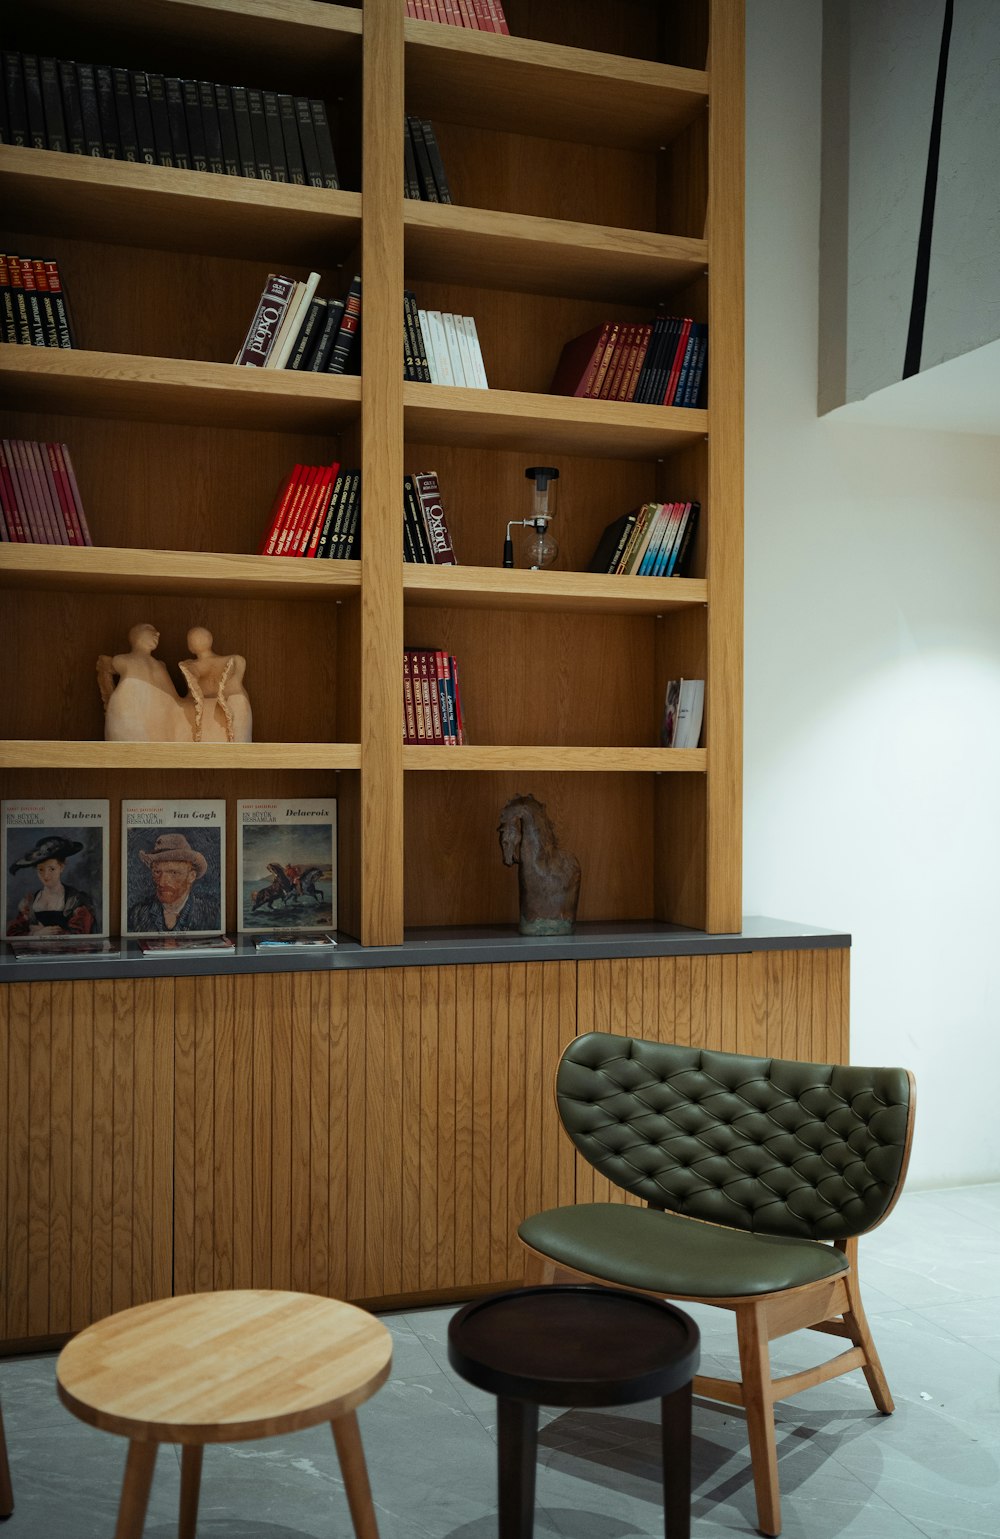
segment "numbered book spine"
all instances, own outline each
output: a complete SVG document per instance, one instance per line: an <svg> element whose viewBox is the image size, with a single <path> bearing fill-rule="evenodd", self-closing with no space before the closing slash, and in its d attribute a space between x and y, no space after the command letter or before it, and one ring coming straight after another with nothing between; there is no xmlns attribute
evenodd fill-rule
<svg viewBox="0 0 1000 1539"><path fill-rule="evenodd" d="M129 162L137 162L141 159L133 102L130 73L128 69L116 67L111 70L114 92L116 117L118 126L122 160Z"/></svg>
<svg viewBox="0 0 1000 1539"><path fill-rule="evenodd" d="M228 85L216 83L214 87L215 102L221 134L222 156L225 174L232 176L241 176L240 157L232 98Z"/></svg>
<svg viewBox="0 0 1000 1539"><path fill-rule="evenodd" d="M173 167L173 152L167 106L165 81L163 75L156 73L147 73L147 83L157 165Z"/></svg>
<svg viewBox="0 0 1000 1539"><path fill-rule="evenodd" d="M181 91L184 109L192 169L199 172L208 172L207 148L203 121L201 113L199 83L195 80L181 80Z"/></svg>
<svg viewBox="0 0 1000 1539"><path fill-rule="evenodd" d="M276 93L264 90L262 94L269 151L269 156L273 180L280 183L287 183L289 179L282 132L279 106Z"/></svg>
<svg viewBox="0 0 1000 1539"><path fill-rule="evenodd" d="M217 109L214 83L206 81L198 81L199 102L205 137L206 151L209 172L213 174L225 175L223 155L221 126Z"/></svg>
<svg viewBox="0 0 1000 1539"><path fill-rule="evenodd" d="M258 174L256 164L246 87L234 86L230 89L240 168L240 173L244 178L257 179Z"/></svg>
<svg viewBox="0 0 1000 1539"><path fill-rule="evenodd" d="M327 370L332 373L347 373L347 365L351 360L357 335L361 313L361 277L356 274L353 278L345 300L345 308Z"/></svg>
<svg viewBox="0 0 1000 1539"><path fill-rule="evenodd" d="M305 182L310 186L321 188L325 185L316 132L309 101L306 97L294 97L293 102L296 129L304 168Z"/></svg>
<svg viewBox="0 0 1000 1539"><path fill-rule="evenodd" d="M58 69L64 116L66 125L67 148L70 153L82 155L86 153L84 129L78 79L75 64L70 61L59 61Z"/></svg>
<svg viewBox="0 0 1000 1539"><path fill-rule="evenodd" d="M98 111L105 158L116 160L124 159L116 105L116 96L113 72L109 66L95 66L94 75L98 106Z"/></svg>
<svg viewBox="0 0 1000 1539"><path fill-rule="evenodd" d="M7 259L10 291L17 336L15 340L21 345L32 345L32 325L23 280L20 258L11 253Z"/></svg>
<svg viewBox="0 0 1000 1539"><path fill-rule="evenodd" d="M262 90L247 88L247 101L257 175L259 179L269 181L273 180Z"/></svg>
<svg viewBox="0 0 1000 1539"><path fill-rule="evenodd" d="M316 135L317 146L323 173L323 185L328 189L335 190L339 188L339 183L328 117L324 101L310 98L309 104Z"/></svg>
<svg viewBox="0 0 1000 1539"><path fill-rule="evenodd" d="M157 160L147 79L144 72L133 70L131 74L132 96L140 160L145 164L154 165Z"/></svg>
<svg viewBox="0 0 1000 1539"><path fill-rule="evenodd" d="M99 110L94 69L90 64L76 64L84 128L85 153L92 158L104 158L104 146L101 131Z"/></svg>
<svg viewBox="0 0 1000 1539"><path fill-rule="evenodd" d="M176 77L164 77L164 84L167 115L174 167L187 170L193 169L187 130L186 114L181 81Z"/></svg>
<svg viewBox="0 0 1000 1539"><path fill-rule="evenodd" d="M28 147L40 149L47 149L47 142L39 63L38 56L31 54L23 54L22 59L24 86L28 123Z"/></svg>
<svg viewBox="0 0 1000 1539"><path fill-rule="evenodd" d="M26 147L30 145L27 105L21 54L15 51L3 50L4 81L11 145Z"/></svg>
<svg viewBox="0 0 1000 1539"><path fill-rule="evenodd" d="M42 57L39 62L47 147L51 150L66 153L68 149L68 144L59 77L58 62L55 58Z"/></svg>
<svg viewBox="0 0 1000 1539"><path fill-rule="evenodd" d="M75 343L68 307L57 263L53 260L46 260L44 266L49 294L52 299L58 331L58 346L71 349Z"/></svg>
<svg viewBox="0 0 1000 1539"><path fill-rule="evenodd" d="M59 332L53 298L49 291L48 280L44 262L40 259L31 259L31 267L42 313L45 333L45 345L51 347L60 347Z"/></svg>
<svg viewBox="0 0 1000 1539"><path fill-rule="evenodd" d="M10 274L7 256L0 253L0 340L10 344L18 344L20 340L14 310L13 296L10 284Z"/></svg>
<svg viewBox="0 0 1000 1539"><path fill-rule="evenodd" d="M299 136L295 103L291 95L279 92L277 97L286 165L289 183L296 185L306 185L305 168Z"/></svg>
<svg viewBox="0 0 1000 1539"><path fill-rule="evenodd" d="M31 259L24 258L20 260L21 279L25 296L29 320L31 346L46 346L46 336L43 312Z"/></svg>

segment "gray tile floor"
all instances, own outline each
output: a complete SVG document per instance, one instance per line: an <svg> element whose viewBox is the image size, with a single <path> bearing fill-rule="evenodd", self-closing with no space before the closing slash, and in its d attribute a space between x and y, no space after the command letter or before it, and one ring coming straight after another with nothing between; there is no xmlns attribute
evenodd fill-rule
<svg viewBox="0 0 1000 1539"><path fill-rule="evenodd" d="M1000 1185L906 1195L886 1225L861 1244L861 1273L867 1308L898 1410L887 1420L875 1412L860 1372L816 1388L777 1408L785 1539L1000 1539ZM447 1308L385 1317L395 1341L394 1377L360 1413L382 1539L493 1539L496 1533L494 1401L454 1378L446 1361ZM87 1428L63 1409L55 1395L52 1356L0 1361L0 1381L17 1505L1 1539L111 1539L124 1455L123 1441ZM650 1404L617 1411L549 1413L541 1435L536 1532L540 1539L625 1539L662 1534L656 1407ZM281 1441L208 1449L205 1459L198 1539L346 1539L352 1533L331 1439L322 1427ZM754 1533L754 1504L743 1420L735 1413L695 1402L695 1537ZM180 1467L171 1449L159 1457L146 1530L148 1539L166 1539L175 1532ZM729 1315L698 1308L707 1373L733 1373L736 1351ZM775 1344L776 1369L791 1372L841 1347L835 1339L802 1332Z"/></svg>

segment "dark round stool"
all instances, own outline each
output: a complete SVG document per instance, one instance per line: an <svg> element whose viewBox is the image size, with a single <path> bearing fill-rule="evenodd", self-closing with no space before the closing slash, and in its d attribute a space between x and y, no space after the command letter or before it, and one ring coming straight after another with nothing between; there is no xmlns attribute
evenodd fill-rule
<svg viewBox="0 0 1000 1539"><path fill-rule="evenodd" d="M548 1285L500 1293L468 1304L453 1317L449 1326L449 1362L464 1379L498 1398L499 1539L532 1539L539 1405L573 1407L620 1405L661 1398L665 1539L690 1539L691 1419L692 1381L700 1360L700 1333L693 1319L674 1306L633 1293L590 1285Z"/></svg>

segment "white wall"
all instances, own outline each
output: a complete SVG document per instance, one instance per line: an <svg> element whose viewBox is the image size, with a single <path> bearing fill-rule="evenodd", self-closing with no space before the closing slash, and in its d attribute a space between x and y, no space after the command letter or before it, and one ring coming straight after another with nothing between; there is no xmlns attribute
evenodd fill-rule
<svg viewBox="0 0 1000 1539"><path fill-rule="evenodd" d="M846 929L852 934L852 1055L857 1062L906 1064L918 1077L919 1109L911 1181L928 1186L1000 1178L1000 549L1000 439L845 424L816 416L820 175L821 0L748 0L745 911Z"/></svg>

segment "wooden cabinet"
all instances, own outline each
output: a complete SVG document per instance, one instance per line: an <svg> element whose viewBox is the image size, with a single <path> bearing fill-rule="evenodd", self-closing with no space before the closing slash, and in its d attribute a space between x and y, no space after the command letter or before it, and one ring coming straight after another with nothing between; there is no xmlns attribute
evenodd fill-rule
<svg viewBox="0 0 1000 1539"><path fill-rule="evenodd" d="M340 926L367 944L400 942L404 925L513 923L517 886L498 860L497 811L513 793L538 794L583 866L582 920L662 919L716 932L740 927L742 340L742 1L510 0L510 39L404 19L402 0L369 0L363 9L308 0L111 0L42 0L12 19L4 45L322 96L331 104L343 190L334 192L0 146L5 249L58 258L76 320L78 351L0 346L4 434L70 443L97 549L0 546L8 650L3 711L3 795L94 795L125 796L226 796L336 794L339 804ZM129 625L148 617L161 629L163 657L182 656L187 626L208 623L221 650L246 654L257 741L248 745L105 745L92 660L120 648ZM563 342L603 318L647 319L658 302L710 323L711 360L707 411L570 400L545 393ZM365 286L362 378L234 369L231 365L268 269L303 276L315 266L333 294L358 270ZM317 563L253 556L275 488L292 464L339 459L364 471L361 561ZM648 496L699 498L704 514L689 578L619 579L582 573L603 525ZM492 389L487 392L402 382L401 348L403 282L428 306L475 315ZM400 661L404 644L441 646L460 658L470 743L462 748L403 748ZM559 567L550 574L500 569L505 522L525 511L525 465L560 466ZM402 565L401 478L412 468L437 469L461 566L431 569ZM433 119L457 200L451 207L403 200L403 112ZM705 747L677 752L656 747L666 679L683 674L707 678Z"/></svg>

